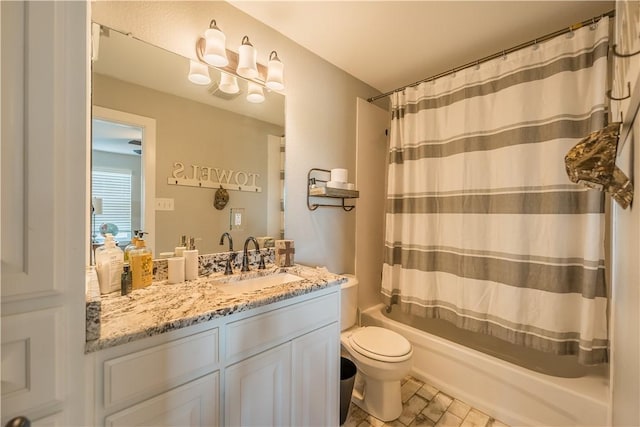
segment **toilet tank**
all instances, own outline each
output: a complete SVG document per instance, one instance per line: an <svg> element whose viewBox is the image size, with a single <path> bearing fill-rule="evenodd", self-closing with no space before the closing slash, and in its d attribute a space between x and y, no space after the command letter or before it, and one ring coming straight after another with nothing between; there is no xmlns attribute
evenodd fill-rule
<svg viewBox="0 0 640 427"><path fill-rule="evenodd" d="M348 277L348 281L341 285L341 330L343 331L357 324L357 319L358 280L355 276L346 274L342 276Z"/></svg>

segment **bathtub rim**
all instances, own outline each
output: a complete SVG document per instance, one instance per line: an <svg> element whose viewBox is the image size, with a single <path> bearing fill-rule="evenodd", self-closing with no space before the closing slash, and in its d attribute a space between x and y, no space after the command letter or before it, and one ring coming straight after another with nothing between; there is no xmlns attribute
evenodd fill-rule
<svg viewBox="0 0 640 427"><path fill-rule="evenodd" d="M457 362L468 364L467 359L477 361L485 366L487 371L500 370L507 373L518 381L530 382L533 387L545 388L556 393L566 393L572 400L577 401L596 412L601 422L592 425L605 425L608 416L609 378L603 375L590 375L580 378L559 378L536 372L530 370L432 334L411 327L388 317L382 311L386 306L382 303L367 308L360 313L360 324L368 325L367 317L371 318L376 325L380 323L392 330L402 334L415 346L427 348L423 343L419 343L417 337L422 334L435 345L451 350L448 355L453 354ZM430 384L447 394L454 396L458 399L511 425L553 425L542 419L535 419L522 413L494 404L490 401L481 397L473 395L468 391L458 385L447 383L416 365L414 356L414 365L411 372L413 376ZM582 384L589 384L602 381L596 393L580 393L575 389Z"/></svg>

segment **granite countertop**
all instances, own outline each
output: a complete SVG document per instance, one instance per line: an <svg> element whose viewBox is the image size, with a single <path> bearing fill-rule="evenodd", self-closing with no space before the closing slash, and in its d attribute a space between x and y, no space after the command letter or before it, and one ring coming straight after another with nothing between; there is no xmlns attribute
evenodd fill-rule
<svg viewBox="0 0 640 427"><path fill-rule="evenodd" d="M176 284L168 284L166 280L157 281L147 288L136 290L123 297L117 292L101 296L99 318L92 321L98 324L97 339L87 340L85 347L85 354L177 329L258 307L340 284L346 281L345 277L329 273L325 268L315 268L298 265L284 268L270 265L264 270L253 270L247 273L237 273L231 276L225 276L221 273L216 273L187 282ZM302 280L271 286L255 291L233 292L229 286L220 286L234 281L285 272L300 276Z"/></svg>

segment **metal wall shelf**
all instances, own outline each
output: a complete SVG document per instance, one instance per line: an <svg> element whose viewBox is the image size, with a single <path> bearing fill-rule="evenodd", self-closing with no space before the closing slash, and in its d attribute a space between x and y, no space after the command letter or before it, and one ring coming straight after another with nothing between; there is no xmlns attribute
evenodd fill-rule
<svg viewBox="0 0 640 427"><path fill-rule="evenodd" d="M309 210L315 210L319 207L336 207L341 208L346 211L351 211L356 205L345 205L345 199L353 199L359 197L359 192L356 190L351 190L328 187L321 185L318 186L318 183L324 183L328 182L327 175L330 175L331 171L325 169L313 168L309 170L307 177L307 205ZM311 203L310 198L316 198L314 197L320 198L341 199L341 204Z"/></svg>

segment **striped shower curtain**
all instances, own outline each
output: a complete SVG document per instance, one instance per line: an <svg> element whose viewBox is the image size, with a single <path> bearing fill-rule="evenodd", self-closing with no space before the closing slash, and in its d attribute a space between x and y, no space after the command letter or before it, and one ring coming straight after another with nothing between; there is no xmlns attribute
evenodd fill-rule
<svg viewBox="0 0 640 427"><path fill-rule="evenodd" d="M586 134L604 127L608 39L608 17L593 25L464 71L399 92L393 95L382 293L387 303L399 303L403 311L422 316L446 319L460 327L547 352L577 355L580 363L593 364L607 361L607 297L604 269L604 199L602 193L570 183L565 171L564 156Z"/></svg>

